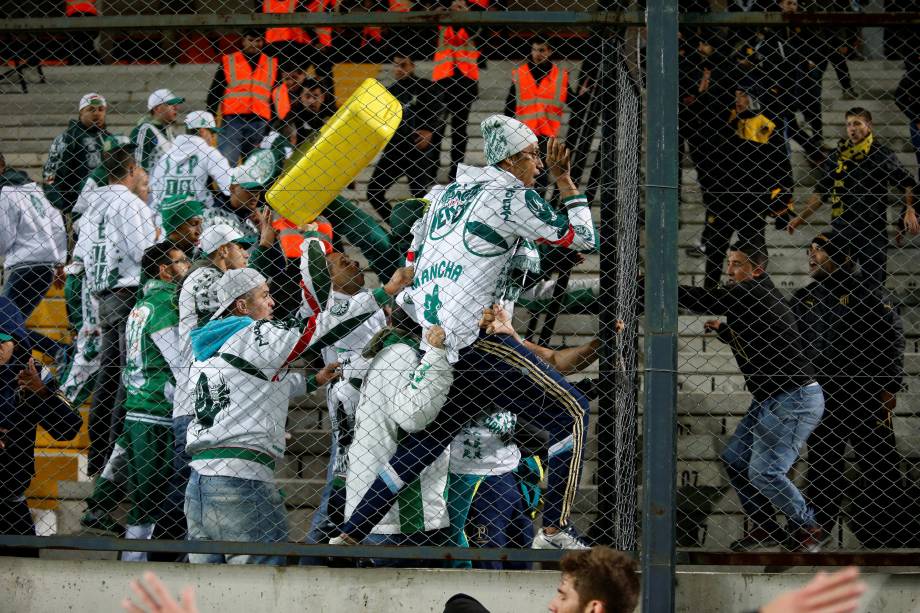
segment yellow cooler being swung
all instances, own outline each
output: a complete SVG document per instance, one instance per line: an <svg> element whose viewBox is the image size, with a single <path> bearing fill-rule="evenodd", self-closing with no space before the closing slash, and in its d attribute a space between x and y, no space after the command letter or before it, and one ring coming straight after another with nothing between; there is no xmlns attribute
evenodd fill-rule
<svg viewBox="0 0 920 613"><path fill-rule="evenodd" d="M324 126L316 139L305 153L283 173L266 194L267 203L278 213L298 225L312 222L323 210L382 150L393 136L402 119L402 105L376 79L366 79Z"/></svg>

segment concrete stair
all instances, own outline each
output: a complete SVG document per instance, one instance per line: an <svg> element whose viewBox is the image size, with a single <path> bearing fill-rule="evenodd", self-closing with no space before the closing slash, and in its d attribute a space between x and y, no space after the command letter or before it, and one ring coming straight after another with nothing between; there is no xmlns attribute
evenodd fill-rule
<svg viewBox="0 0 920 613"><path fill-rule="evenodd" d="M702 332L703 317L682 315L679 320L678 471L675 477L682 495L712 503L706 521L697 526L703 548L723 549L742 533L744 516L717 457L751 401L728 347ZM0 101L8 111L0 117L0 140L8 164L39 180L50 142L76 114L77 101L86 91L100 91L110 101L109 126L115 132L128 133L144 110L148 92L164 86L185 97L184 112L201 108L215 65L153 66L47 67L48 84L31 86L31 94L0 93ZM286 497L292 538L301 539L319 498L329 450L329 424L322 392L293 403L288 422L291 439L277 474ZM901 306L907 338L907 391L900 395L894 420L899 446L912 479L920 479L920 309L920 274L916 266L920 240L913 239L902 250L891 249L888 286ZM863 100L843 101L832 70L824 78L824 133L826 146L833 146L844 133L843 112L854 105L868 108L875 117L876 133L898 153L899 159L915 173L918 166L909 143L906 120L894 104L892 94L902 74L900 62L850 62L857 90L865 93ZM813 235L830 221L827 206L814 217L812 225L791 236L768 228L772 277L787 294L808 282L805 249ZM703 260L687 257L682 251L696 243L705 220L695 172L688 159L682 168L679 246L679 282L692 285L702 284ZM482 141L475 126L487 116L503 110L513 63L492 61L483 73L480 98L472 110L467 163L483 164ZM599 411L609 410L608 402L592 402L592 424L584 478L576 506L575 524L585 530L596 511L597 444L593 432ZM61 533L75 532L91 483L68 479L57 486L58 529ZM571 345L584 342L598 333L596 315L563 315L558 321L552 343ZM42 304L30 324L45 332L60 334L64 304L53 294ZM802 203L811 194L815 178L797 144L792 144L797 202ZM577 278L597 276L601 265L599 256L589 256L573 274ZM364 194L373 164L358 176L355 189L343 193L364 205ZM858 545L846 529L835 540L841 548ZM408 196L407 184L400 182L389 193L391 199ZM808 452L792 471L796 480L802 482ZM430 74L431 62L419 62L419 74ZM448 165L446 137L442 153L442 166ZM518 312L517 324L525 325L527 312ZM596 363L581 376L597 376ZM381 78L386 84L390 78L385 67ZM599 221L601 211L595 206L594 217ZM892 220L900 208L891 206ZM438 179L446 181L446 168Z"/></svg>

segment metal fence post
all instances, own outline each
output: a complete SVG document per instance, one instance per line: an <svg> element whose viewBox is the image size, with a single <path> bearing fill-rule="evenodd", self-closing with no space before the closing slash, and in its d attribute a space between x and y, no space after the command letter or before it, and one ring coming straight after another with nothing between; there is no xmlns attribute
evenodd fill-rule
<svg viewBox="0 0 920 613"><path fill-rule="evenodd" d="M646 198L645 371L644 381L645 389L643 469L642 556L643 585L642 610L660 613L674 610L676 429L677 305L678 156L677 141L678 79L677 56L678 30L677 3L667 0L650 0L647 4L647 135L646 156L647 178Z"/></svg>

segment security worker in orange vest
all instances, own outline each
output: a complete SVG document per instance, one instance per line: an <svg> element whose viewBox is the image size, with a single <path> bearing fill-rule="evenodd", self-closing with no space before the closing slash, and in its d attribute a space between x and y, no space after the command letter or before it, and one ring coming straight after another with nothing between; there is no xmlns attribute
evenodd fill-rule
<svg viewBox="0 0 920 613"><path fill-rule="evenodd" d="M89 31L75 31L71 33L67 47L72 64L89 65L98 64L99 60L95 50L95 40L98 33ZM96 0L65 0L65 17L99 16L99 11Z"/></svg>
<svg viewBox="0 0 920 613"><path fill-rule="evenodd" d="M268 28L265 33L265 54L279 60L283 65L289 64L305 69L313 62L313 36L305 29L296 27L284 26L285 27ZM308 10L304 3L299 0L263 0L263 13L270 14L292 14L296 12L307 12Z"/></svg>
<svg viewBox="0 0 920 613"><path fill-rule="evenodd" d="M297 64L280 62L281 82L272 92L272 103L276 120L287 120L294 104L299 98L304 83L307 77L305 70Z"/></svg>
<svg viewBox="0 0 920 613"><path fill-rule="evenodd" d="M264 41L261 31L249 29L243 32L241 50L222 56L221 62L209 89L206 105L209 112L221 114L223 123L218 149L233 167L256 149L267 132L273 115L272 102L272 91L279 83L278 61L262 52Z"/></svg>
<svg viewBox="0 0 920 613"><path fill-rule="evenodd" d="M532 40L529 60L512 71L512 81L505 104L505 115L514 117L532 129L538 138L538 145L541 152L545 152L547 140L559 136L565 106L568 96L569 72L551 61L552 49L546 39L536 38ZM542 195L546 188L546 172L538 176L535 187Z"/></svg>
<svg viewBox="0 0 920 613"><path fill-rule="evenodd" d="M441 26L439 30L432 79L442 87L443 100L447 101L446 116L450 116L451 136L451 145L450 154L451 160L450 177L451 181L455 178L457 165L464 161L468 139L467 128L470 111L478 96L479 90L479 75L481 55L475 43L475 33L466 27L455 28ZM466 11L470 10L467 0L453 0L450 6L450 11Z"/></svg>

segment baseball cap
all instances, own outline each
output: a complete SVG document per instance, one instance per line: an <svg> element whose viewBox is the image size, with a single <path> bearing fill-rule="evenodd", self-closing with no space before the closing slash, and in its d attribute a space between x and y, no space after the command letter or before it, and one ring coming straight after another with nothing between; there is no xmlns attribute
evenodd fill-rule
<svg viewBox="0 0 920 613"><path fill-rule="evenodd" d="M236 299L263 284L268 284L267 279L255 269L249 268L227 270L215 283L214 288L218 305L217 309L212 317L217 318L229 308Z"/></svg>
<svg viewBox="0 0 920 613"><path fill-rule="evenodd" d="M12 336L8 334L1 332L0 333L0 343L14 340Z"/></svg>
<svg viewBox="0 0 920 613"><path fill-rule="evenodd" d="M103 153L108 153L116 149L123 148L134 150L136 148L136 144L130 140L127 136L116 134L110 134L105 137L103 144Z"/></svg>
<svg viewBox="0 0 920 613"><path fill-rule="evenodd" d="M250 154L242 164L231 169L231 184L235 184L247 189L259 189L268 187L275 175L276 163L274 156L271 151L259 149Z"/></svg>
<svg viewBox="0 0 920 613"><path fill-rule="evenodd" d="M187 114L185 120L186 127L190 129L199 129L204 128L209 129L215 132L219 132L221 130L216 125L215 117L210 113L206 111L192 111Z"/></svg>
<svg viewBox="0 0 920 613"><path fill-rule="evenodd" d="M148 110L151 110L155 107L161 104L171 104L173 105L182 103L185 99L176 95L170 89L158 89L148 96Z"/></svg>
<svg viewBox="0 0 920 613"><path fill-rule="evenodd" d="M209 255L225 244L233 242L244 244L248 243L245 236L230 225L222 223L210 226L204 230L199 241L199 246L203 254Z"/></svg>
<svg viewBox="0 0 920 613"><path fill-rule="evenodd" d="M107 103L104 97L97 93L86 93L81 99L79 103L78 111L89 106L94 106L107 107Z"/></svg>
<svg viewBox="0 0 920 613"><path fill-rule="evenodd" d="M844 265L847 259L853 256L853 247L850 240L836 232L832 231L825 231L815 237L810 243L815 245L820 249L826 252L831 261L838 265Z"/></svg>

